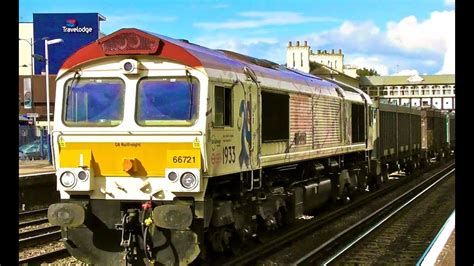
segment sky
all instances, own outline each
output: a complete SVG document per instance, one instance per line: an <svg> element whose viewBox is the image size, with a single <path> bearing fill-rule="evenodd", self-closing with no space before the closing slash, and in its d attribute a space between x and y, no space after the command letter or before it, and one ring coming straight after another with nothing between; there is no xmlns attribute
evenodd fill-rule
<svg viewBox="0 0 474 266"><path fill-rule="evenodd" d="M34 13L99 13L107 18L101 24L101 32L109 34L122 28L137 28L178 39L185 39L208 48L229 50L282 64L286 64L286 48L289 41L302 43L306 40L313 51L320 50L342 49L344 56L344 64L352 64L359 67L374 68L381 75L446 74L454 74L455 0L301 0L241 0L237 1L223 0L206 0L194 1L176 0L170 1L148 0L87 0L75 1L53 0L19 0L19 22L32 22Z"/></svg>

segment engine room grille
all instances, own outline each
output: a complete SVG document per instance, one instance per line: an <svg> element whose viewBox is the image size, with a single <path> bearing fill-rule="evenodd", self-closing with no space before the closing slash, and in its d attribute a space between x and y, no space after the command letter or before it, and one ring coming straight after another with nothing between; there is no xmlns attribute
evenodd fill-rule
<svg viewBox="0 0 474 266"><path fill-rule="evenodd" d="M314 138L313 137L315 148L319 148L323 147L332 146L340 144L342 140L341 133L341 103L340 99L336 98L321 96L316 96L313 100Z"/></svg>

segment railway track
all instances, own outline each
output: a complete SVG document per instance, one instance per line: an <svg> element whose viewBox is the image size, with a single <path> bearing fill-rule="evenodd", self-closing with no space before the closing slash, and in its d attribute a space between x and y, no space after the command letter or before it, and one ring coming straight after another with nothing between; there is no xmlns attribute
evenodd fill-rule
<svg viewBox="0 0 474 266"><path fill-rule="evenodd" d="M34 264L65 257L69 255L66 249L60 245L58 245L58 241L61 237L61 232L60 227L49 225L47 217L47 208L44 208L35 210L20 212L19 215L20 220L19 225L19 242L20 254L28 254L20 257L24 257L18 261L21 264ZM51 246L59 246L59 248L51 248Z"/></svg>
<svg viewBox="0 0 474 266"><path fill-rule="evenodd" d="M19 260L19 264L21 265L26 264L24 265L37 264L47 261L49 261L62 258L69 256L69 254L66 248L61 248L63 249L59 249L40 254L21 259Z"/></svg>
<svg viewBox="0 0 474 266"><path fill-rule="evenodd" d="M56 241L61 238L61 229L57 226L50 226L48 227L42 228L34 230L23 232L19 234L19 245L20 249L37 245L50 242Z"/></svg>
<svg viewBox="0 0 474 266"><path fill-rule="evenodd" d="M39 208L41 209L27 211L19 212L19 216L20 220L28 220L32 218L33 217L42 216L46 216L48 208Z"/></svg>
<svg viewBox="0 0 474 266"><path fill-rule="evenodd" d="M301 258L305 254L296 254L283 256L281 250L286 248L289 253L294 252L294 248L291 249L292 243L302 242L300 240L317 231L322 233L328 239L336 234L330 230L324 228L334 224L336 228L331 229L338 233L349 227L344 222L348 216L367 205L373 204L376 199L388 194L393 193L400 187L411 184L416 179L412 177L407 177L399 180L391 185L382 188L375 192L361 195L353 202L336 210L327 212L318 216L314 219L296 224L289 229L278 233L279 237L274 237L260 244L253 246L248 250L243 251L242 255L235 256L230 259L217 259L217 264L211 263L216 265L221 264L227 265L264 263L290 264L294 264L295 259ZM358 215L352 215L355 221L361 220L364 214L360 214L361 217L354 217ZM442 170L446 172L449 168L454 166L454 163ZM420 178L426 178L426 174L420 173ZM336 224L341 222L341 226ZM367 211L369 213L374 211ZM319 239L319 237L314 238Z"/></svg>
<svg viewBox="0 0 474 266"><path fill-rule="evenodd" d="M20 229L26 227L40 224L47 223L48 222L47 215L47 208L44 208L36 210L21 212L19 214L19 221L20 219L19 227Z"/></svg>
<svg viewBox="0 0 474 266"><path fill-rule="evenodd" d="M454 201L448 206L443 206L446 211L441 211L442 206L440 203L452 198L452 191L454 187L454 178L450 179L454 175L455 169L443 171L418 185L409 191L379 209L369 216L342 232L296 261L295 264L311 265L316 264L373 264L386 263L409 264L415 264L429 242L440 227L453 207ZM430 212L428 217L424 214L429 207L429 203L433 204L434 199L436 199L436 212ZM436 194L427 198L428 193Z"/></svg>

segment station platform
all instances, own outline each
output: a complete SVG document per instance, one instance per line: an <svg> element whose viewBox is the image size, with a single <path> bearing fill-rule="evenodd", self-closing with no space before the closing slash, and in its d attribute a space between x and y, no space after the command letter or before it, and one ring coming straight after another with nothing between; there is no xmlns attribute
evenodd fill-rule
<svg viewBox="0 0 474 266"><path fill-rule="evenodd" d="M452 213L424 253L417 263L416 265L434 265L438 266L445 265L455 265L455 211Z"/></svg>
<svg viewBox="0 0 474 266"><path fill-rule="evenodd" d="M19 160L19 175L20 177L24 176L41 174L54 173L54 168L52 164L50 164L48 160Z"/></svg>

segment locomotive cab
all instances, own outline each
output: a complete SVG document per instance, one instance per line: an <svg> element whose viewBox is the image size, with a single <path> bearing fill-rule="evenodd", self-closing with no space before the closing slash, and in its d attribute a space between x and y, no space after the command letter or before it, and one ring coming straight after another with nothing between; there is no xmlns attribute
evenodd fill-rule
<svg viewBox="0 0 474 266"><path fill-rule="evenodd" d="M192 62L185 63L166 59L167 50L161 51L161 57L148 56L157 52L164 44L159 38L133 30L124 30L83 48L67 60L58 74L54 128L52 135L54 162L57 174L57 188L63 201L50 207L48 213L50 223L63 227L63 236L70 253L85 262L90 262L90 255L84 255L82 250L86 247L96 258L95 263L116 265L124 262L124 256L116 252L122 250L126 260L133 261L139 246L146 246L168 241L163 231L172 233L168 238L175 239L186 238L194 241L181 241L189 245L176 248L182 263L191 262L198 255L197 235L190 230L193 217L202 218L202 210L196 210L195 199L202 200L207 183L205 176L206 168L204 138L208 79L203 71L189 66ZM163 252L150 252L140 257L161 262L174 261L174 253L165 247ZM93 242L98 234L116 240L107 245ZM148 235L141 239L132 239L127 235L146 230ZM103 53L93 60L83 58L91 55L91 49L95 49L92 54ZM154 225L164 230L156 230ZM96 211L106 209L110 211Z"/></svg>

